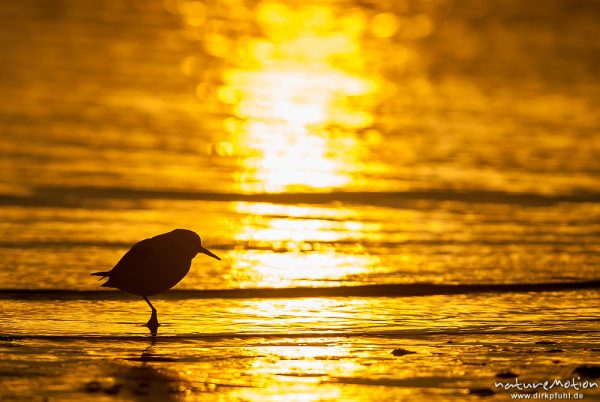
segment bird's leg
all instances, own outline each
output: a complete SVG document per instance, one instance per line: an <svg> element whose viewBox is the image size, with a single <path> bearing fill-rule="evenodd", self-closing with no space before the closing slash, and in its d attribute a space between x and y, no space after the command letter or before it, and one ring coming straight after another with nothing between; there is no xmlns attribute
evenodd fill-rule
<svg viewBox="0 0 600 402"><path fill-rule="evenodd" d="M144 299L150 307L152 311L151 317L147 323L146 325L150 330L152 336L156 336L157 334L157 330L160 325L157 318L157 311L151 303L148 298L144 296Z"/></svg>

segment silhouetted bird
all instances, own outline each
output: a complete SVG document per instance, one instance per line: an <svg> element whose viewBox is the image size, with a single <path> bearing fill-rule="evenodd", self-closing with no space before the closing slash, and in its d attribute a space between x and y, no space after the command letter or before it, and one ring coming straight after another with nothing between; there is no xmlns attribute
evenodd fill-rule
<svg viewBox="0 0 600 402"><path fill-rule="evenodd" d="M183 279L189 271L192 260L199 252L220 260L220 258L202 246L200 237L194 232L186 229L176 229L170 232L158 235L141 241L132 246L130 250L125 254L112 270L104 272L97 272L90 274L109 279L101 286L106 287L114 287L129 293L142 296L152 310L152 315L146 326L151 329L151 334L155 335L158 327L157 311L147 297L170 289Z"/></svg>

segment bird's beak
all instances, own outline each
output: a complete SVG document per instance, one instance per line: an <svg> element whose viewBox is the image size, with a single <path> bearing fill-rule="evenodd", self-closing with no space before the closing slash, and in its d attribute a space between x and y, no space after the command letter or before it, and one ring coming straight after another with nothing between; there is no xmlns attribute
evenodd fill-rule
<svg viewBox="0 0 600 402"><path fill-rule="evenodd" d="M201 246L200 247L200 251L198 252L205 254L218 260L220 260L222 259L210 251L205 248Z"/></svg>

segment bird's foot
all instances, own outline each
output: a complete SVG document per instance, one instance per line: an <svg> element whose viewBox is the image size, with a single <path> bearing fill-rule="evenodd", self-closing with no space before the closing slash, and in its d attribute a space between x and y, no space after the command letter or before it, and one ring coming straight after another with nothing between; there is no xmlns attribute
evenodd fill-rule
<svg viewBox="0 0 600 402"><path fill-rule="evenodd" d="M156 336L158 328L160 325L157 318L157 314L156 311L153 311L150 319L146 324L146 325L150 330L152 336Z"/></svg>

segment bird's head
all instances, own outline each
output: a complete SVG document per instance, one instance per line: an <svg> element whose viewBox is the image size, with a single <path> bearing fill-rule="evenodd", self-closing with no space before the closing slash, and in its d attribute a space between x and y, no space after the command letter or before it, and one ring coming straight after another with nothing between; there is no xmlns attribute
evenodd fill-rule
<svg viewBox="0 0 600 402"><path fill-rule="evenodd" d="M199 253L205 254L218 260L222 260L218 256L213 253L202 246L200 236L194 232L190 230L184 229L176 229L169 233L177 242L181 247L190 252L194 256Z"/></svg>

